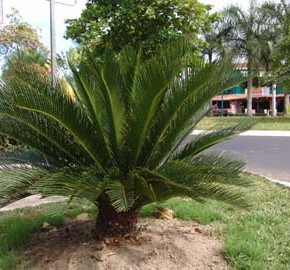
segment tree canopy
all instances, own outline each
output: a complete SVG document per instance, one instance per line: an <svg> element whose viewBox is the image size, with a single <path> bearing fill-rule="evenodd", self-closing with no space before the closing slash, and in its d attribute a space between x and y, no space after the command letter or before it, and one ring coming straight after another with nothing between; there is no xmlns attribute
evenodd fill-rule
<svg viewBox="0 0 290 270"><path fill-rule="evenodd" d="M0 55L6 55L12 53L16 51L29 50L33 50L37 51L41 50L45 51L45 48L40 39L38 31L29 24L25 22L23 22L19 13L16 9L13 9L13 12L7 16L9 20L9 23L3 27L0 31Z"/></svg>
<svg viewBox="0 0 290 270"><path fill-rule="evenodd" d="M201 28L208 28L212 19L216 14L209 15L210 6L199 3L197 0L130 0L125 1L117 0L89 0L79 19L66 20L68 25L65 38L71 38L83 47L92 48L98 47L101 52L106 46L110 46L113 50L117 52L128 45L137 48L142 46L145 54L150 55L161 45L185 35L196 44L200 42L199 35Z"/></svg>
<svg viewBox="0 0 290 270"><path fill-rule="evenodd" d="M42 73L47 73L48 71L47 59L48 55L48 51L40 40L40 36L37 30L27 23L22 21L21 17L19 13L16 9L13 9L13 12L7 16L10 22L0 30L0 56L5 57L9 59L3 66L2 78L5 79L14 74L13 68L12 66L20 62L29 65L34 68L35 72Z"/></svg>
<svg viewBox="0 0 290 270"><path fill-rule="evenodd" d="M247 63L248 78L247 87L247 112L248 116L252 116L252 77L258 73L263 64L266 70L268 69L270 58L269 60L270 52L270 42L273 36L265 20L265 9L258 5L252 0L249 10L244 10L237 5L231 5L223 11L223 20L224 28L228 30L224 37L224 41L227 47L236 54L238 59L244 59Z"/></svg>

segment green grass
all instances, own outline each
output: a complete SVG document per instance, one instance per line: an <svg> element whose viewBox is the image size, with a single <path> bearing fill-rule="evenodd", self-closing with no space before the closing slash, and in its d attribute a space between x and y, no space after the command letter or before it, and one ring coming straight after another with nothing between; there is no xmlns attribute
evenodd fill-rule
<svg viewBox="0 0 290 270"><path fill-rule="evenodd" d="M23 269L30 269L23 267L28 264L23 257L19 256L15 250L24 244L32 233L38 232L42 227L43 223L46 222L53 226L57 226L63 223L66 218L73 218L79 214L85 212L93 214L96 214L94 207L83 201L78 201L76 200L69 205L65 202L59 203L52 203L33 208L29 207L8 212L0 213L0 270L8 270L15 269L21 265Z"/></svg>
<svg viewBox="0 0 290 270"><path fill-rule="evenodd" d="M177 198L166 201L158 204L160 206L167 207L174 210L176 217L186 220L195 220L202 224L213 224L217 234L221 236L223 243L224 256L232 264L232 269L241 270L283 270L290 269L290 192L288 188L282 187L256 176L247 175L248 178L253 181L254 185L245 190L249 199L254 205L248 210L237 209L226 204L214 201L208 201L203 204L194 201ZM80 213L84 212L96 214L95 209L82 201L76 201L69 206L65 203L59 203L49 204L34 208L29 208L1 214L0 219L0 270L15 269L16 265L26 265L25 259L19 256L15 250L25 242L31 233L38 232L44 221L54 226L62 223L67 218L72 218ZM157 205L157 204L151 204L141 209L140 214L143 217L152 215Z"/></svg>
<svg viewBox="0 0 290 270"><path fill-rule="evenodd" d="M226 257L230 260L235 269L248 270L282 270L290 269L290 192L288 188L283 188L276 185L263 181L257 181L256 190L251 195L255 202L255 204L249 213L238 212L233 219L227 222L227 227L222 233L222 237L224 241L224 249Z"/></svg>
<svg viewBox="0 0 290 270"><path fill-rule="evenodd" d="M236 209L226 204L220 202L212 201L208 201L204 203L194 202L196 201L178 198L174 198L164 202L156 204L156 203L148 205L142 208L140 212L141 217L145 217L152 216L156 209L157 205L163 207L169 208L173 210L175 217L184 220L194 220L201 224L208 224L215 221L223 221L228 219L228 217L232 215L236 210Z"/></svg>
<svg viewBox="0 0 290 270"><path fill-rule="evenodd" d="M289 131L290 129L290 117L277 117L275 118L263 116L256 116L252 119L257 122L252 128L254 130L284 130ZM204 117L199 123L196 128L196 129L203 130L208 130L213 128L217 126L221 126L224 127L237 124L241 121L245 120L248 118L245 116L232 116L228 117Z"/></svg>
<svg viewBox="0 0 290 270"><path fill-rule="evenodd" d="M253 187L247 188L246 192L253 205L250 209L244 210L233 208L223 203L212 201L202 204L192 201L185 201L181 199L172 199L161 204L161 206L173 209L177 217L186 220L193 219L203 224L208 223L213 223L217 233L220 234L223 241L223 249L225 258L231 263L233 269L240 270L283 270L290 269L290 189L271 183L258 176L248 176L254 183ZM144 207L141 213L144 216L150 215L155 209L155 204Z"/></svg>

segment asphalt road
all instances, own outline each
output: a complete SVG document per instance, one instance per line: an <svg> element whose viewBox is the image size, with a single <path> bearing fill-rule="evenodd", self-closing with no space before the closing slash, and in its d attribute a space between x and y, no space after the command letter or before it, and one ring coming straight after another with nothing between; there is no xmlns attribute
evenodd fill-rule
<svg viewBox="0 0 290 270"><path fill-rule="evenodd" d="M270 178L274 180L285 181L290 183L290 137L271 137L253 136L249 136L241 137L239 136L232 139L223 142L211 148L215 150L218 149L223 150L246 161L247 164L245 169L247 171L263 175Z"/></svg>

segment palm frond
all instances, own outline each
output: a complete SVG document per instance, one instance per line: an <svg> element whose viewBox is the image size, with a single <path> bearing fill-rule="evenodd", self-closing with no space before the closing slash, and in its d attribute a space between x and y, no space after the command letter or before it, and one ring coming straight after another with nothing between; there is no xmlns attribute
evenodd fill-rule
<svg viewBox="0 0 290 270"><path fill-rule="evenodd" d="M80 168L65 167L52 172L44 177L33 185L33 189L39 192L44 196L49 196L58 195L70 197L71 199L75 197L81 198L85 198L91 202L95 203L99 197L105 190L105 185L103 180L103 176L98 174L98 170L93 167Z"/></svg>
<svg viewBox="0 0 290 270"><path fill-rule="evenodd" d="M45 155L59 165L72 162L78 163L81 162L87 163L90 158L79 145L75 143L68 133L55 122L45 117L40 117L34 114L24 112L20 110L9 111L4 108L3 107L0 100L0 133L16 139L21 142L32 147Z"/></svg>
<svg viewBox="0 0 290 270"><path fill-rule="evenodd" d="M178 85L169 93L168 98L165 103L160 109L153 127L152 128L152 133L148 138L148 142L154 142L153 148L150 148L151 153L147 159L146 164L151 168L158 166L164 162L174 153L181 143L197 123L207 112L205 106L212 97L222 91L231 87L244 80L241 74L233 73L233 67L227 58L226 62L215 63L204 68L200 67L198 72L193 77L189 74L185 74L185 80L178 83ZM150 145L147 145L143 147L147 150Z"/></svg>
<svg viewBox="0 0 290 270"><path fill-rule="evenodd" d="M103 149L108 151L103 153L105 157L110 158L110 153L109 149L106 149L107 145L106 144L106 138L103 131L102 126L103 122L102 121L101 102L98 98L98 90L96 85L95 80L94 72L91 67L84 63L82 63L80 67L77 67L70 63L70 68L73 74L75 86L71 86L75 95L79 105L88 117L93 124L97 131L101 134L99 138L104 146Z"/></svg>
<svg viewBox="0 0 290 270"><path fill-rule="evenodd" d="M191 142L186 145L179 151L175 154L173 158L176 159L181 160L187 158L185 159L190 159L204 150L222 141L230 138L244 130L247 130L256 122L252 121L248 121L248 120L231 127L219 129L213 129L213 131L206 132L203 134L199 135L192 140Z"/></svg>
<svg viewBox="0 0 290 270"><path fill-rule="evenodd" d="M155 171L151 171L147 169L143 169L139 171L139 173L147 182L152 188L154 190L156 201L161 201L166 200L173 197L190 197L200 201L202 199L199 195L199 194L198 190L195 190L187 186L180 183L177 183L172 180L165 175L161 173ZM148 199L143 202L145 204L144 205L149 203L153 201Z"/></svg>
<svg viewBox="0 0 290 270"><path fill-rule="evenodd" d="M65 98L63 95L56 92L49 92L48 89L40 89L32 86L27 82L20 78L16 78L6 86L5 90L11 95L12 103L11 105L24 111L43 115L55 121L69 132L77 143L84 149L95 163L98 164L101 170L103 164L99 164L102 161L101 154L106 152L102 143L101 145L101 140L92 140L88 134L93 134L96 139L101 135L94 127L87 117L73 101L69 98Z"/></svg>
<svg viewBox="0 0 290 270"><path fill-rule="evenodd" d="M245 186L250 185L248 181L241 177L241 174L244 168L245 164L242 160L231 159L230 157L219 154L212 153L212 152L208 154L199 155L189 161L177 161L179 160L170 161L163 165L158 171L160 174L164 175L173 181L177 183L182 184L189 186L195 183L202 182L213 182L231 185L240 186Z"/></svg>
<svg viewBox="0 0 290 270"><path fill-rule="evenodd" d="M34 167L41 167L45 168L45 167L49 168L54 166L53 161L48 159L47 157L38 152L34 149L25 148L21 147L18 147L13 149L9 149L9 151L1 151L0 154L0 169L2 165L4 165L19 164Z"/></svg>
<svg viewBox="0 0 290 270"><path fill-rule="evenodd" d="M120 156L120 150L119 148L121 136L121 126L123 125L123 121L125 108L125 104L123 103L122 90L122 79L119 64L116 56L111 52L107 52L104 57L104 64L100 67L93 65L94 69L95 75L98 79L99 83L98 87L99 87L98 92L100 96L100 100L102 104L104 118L102 123L104 124L108 140L116 159L119 160ZM111 75L113 72L114 76Z"/></svg>
<svg viewBox="0 0 290 270"><path fill-rule="evenodd" d="M130 177L124 184L120 180L116 179L115 180L111 179L107 182L106 187L106 193L108 196L110 200L111 204L115 209L117 212L121 212L128 211L133 205L135 199L134 188L134 179Z"/></svg>
<svg viewBox="0 0 290 270"><path fill-rule="evenodd" d="M168 167L166 174L164 170L160 173L149 171L147 170L143 175L152 186L156 194L157 200L163 200L175 197L189 197L195 200L200 201L207 199L221 200L239 207L250 206L245 197L241 192L240 187L235 187L233 179L230 181L224 181L215 177L210 178L210 174L205 177L207 173L195 171L195 175L188 175L185 179L174 174L175 167L172 171L172 167L169 174ZM241 180L238 185L246 186L245 185L249 184L247 181ZM220 180L222 181L215 181Z"/></svg>
<svg viewBox="0 0 290 270"><path fill-rule="evenodd" d="M41 168L33 167L17 163L13 164L6 165L2 164L0 171L0 203L4 203L13 200L20 199L29 194L33 193L32 187L36 182L41 180L48 172L48 171Z"/></svg>
<svg viewBox="0 0 290 270"><path fill-rule="evenodd" d="M143 63L138 70L138 74L135 74L135 78L132 91L132 112L126 115L126 121L123 131L126 148L126 155L131 166L134 166L141 154L144 143L150 131L152 124L152 122L158 113L163 102L167 94L170 84L174 77L180 74L181 70L181 60L185 54L182 46L177 48L171 48L159 57L153 58Z"/></svg>

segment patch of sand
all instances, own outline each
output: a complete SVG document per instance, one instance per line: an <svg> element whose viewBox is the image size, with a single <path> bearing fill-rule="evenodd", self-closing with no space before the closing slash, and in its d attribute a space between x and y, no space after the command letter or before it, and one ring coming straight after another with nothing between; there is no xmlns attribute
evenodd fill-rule
<svg viewBox="0 0 290 270"><path fill-rule="evenodd" d="M79 223L79 227L71 224L64 228L54 229L47 233L34 237L24 249L24 253L32 263L31 269L38 270L118 270L219 270L226 270L230 268L227 263L223 258L221 254L221 242L212 233L210 226L203 226L191 221L181 221L176 219L170 220L163 220L151 218L140 219L139 226L140 231L136 236L125 239L106 239L105 241L99 242L92 237L93 222Z"/></svg>

